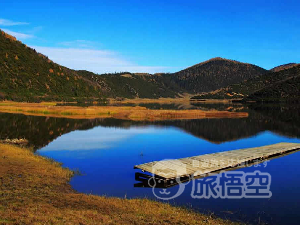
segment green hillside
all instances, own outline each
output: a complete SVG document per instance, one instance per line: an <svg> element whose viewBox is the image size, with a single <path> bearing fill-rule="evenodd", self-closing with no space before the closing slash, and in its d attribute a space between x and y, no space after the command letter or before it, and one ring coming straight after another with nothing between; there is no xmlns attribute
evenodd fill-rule
<svg viewBox="0 0 300 225"><path fill-rule="evenodd" d="M19 100L35 100L40 99L44 100L67 99L72 97L79 98L87 97L92 98L99 98L103 97L100 88L95 84L80 76L74 71L59 65L53 62L45 56L28 47L11 36L1 31L0 36L0 99Z"/></svg>
<svg viewBox="0 0 300 225"><path fill-rule="evenodd" d="M52 61L45 56L28 47L11 36L1 30L0 35L0 99L20 101L39 101L60 100L75 101L98 100L107 97L144 98L174 97L178 96L177 92L171 90L159 84L153 79L153 75L139 75L128 73L109 74L99 75L86 71L76 71L57 64Z"/></svg>
<svg viewBox="0 0 300 225"><path fill-rule="evenodd" d="M299 75L299 65L295 64L288 64L277 67L272 70L277 72L269 71L254 65L221 58L214 58L185 69L175 73L150 74L125 72L112 74L104 74L100 75L90 72L84 70L80 71L71 70L52 61L45 56L28 47L11 36L2 31L0 33L0 99L20 101L48 101L55 100L78 101L85 101L102 100L108 97L115 98L141 98L180 97L180 95L185 93L194 94L202 93L202 95L194 98L243 98L265 87L293 76Z"/></svg>

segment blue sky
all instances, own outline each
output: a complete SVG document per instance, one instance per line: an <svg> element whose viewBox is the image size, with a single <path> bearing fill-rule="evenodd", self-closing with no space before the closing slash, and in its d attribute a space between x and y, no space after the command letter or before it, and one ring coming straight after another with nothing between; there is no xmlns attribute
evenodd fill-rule
<svg viewBox="0 0 300 225"><path fill-rule="evenodd" d="M86 69L98 73L119 71L144 72L173 72L217 56L255 64L268 69L281 64L292 62L300 62L300 0L246 1L210 1L192 0L188 1L150 0L133 0L73 1L63 0L59 1L1 0L0 5L0 28L13 35L23 42L48 56L53 60L63 65L76 69Z"/></svg>

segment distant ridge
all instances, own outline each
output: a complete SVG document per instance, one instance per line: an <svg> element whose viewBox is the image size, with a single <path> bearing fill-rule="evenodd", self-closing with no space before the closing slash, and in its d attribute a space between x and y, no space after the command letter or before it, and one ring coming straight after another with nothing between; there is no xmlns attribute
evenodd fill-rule
<svg viewBox="0 0 300 225"><path fill-rule="evenodd" d="M170 75L175 83L182 89L186 90L190 93L197 93L213 91L231 84L240 82L244 80L252 78L257 76L261 76L268 71L258 66L246 63L242 63L237 61L225 59L220 57L216 57L206 61L187 68L176 73Z"/></svg>
<svg viewBox="0 0 300 225"><path fill-rule="evenodd" d="M210 59L209 59L205 61L199 63L192 66L188 67L185 69L184 70L194 67L200 66L206 64L210 62L217 61L226 61L236 63L241 63L245 64L252 65L252 64L240 62L236 60L233 60L220 57L215 57Z"/></svg>
<svg viewBox="0 0 300 225"><path fill-rule="evenodd" d="M287 70L279 71L279 73L285 71L290 74L286 78L274 83L254 92L244 99L247 101L270 102L294 102L299 103L300 101L300 64L299 66L293 67Z"/></svg>
<svg viewBox="0 0 300 225"><path fill-rule="evenodd" d="M197 64L175 73L159 73L155 74L123 72L99 75L85 70L76 71L60 65L54 62L46 56L25 45L14 37L0 30L0 100L31 101L51 101L55 100L74 101L88 101L103 100L108 97L121 99L124 98L155 98L168 97L172 98L179 97L186 93L190 94L209 93L204 96L209 97L228 98L245 97L257 90L291 76L290 70L297 67L297 64L288 64L271 69L275 71L280 70L275 75L268 71L258 66L233 60L217 57L208 60Z"/></svg>
<svg viewBox="0 0 300 225"><path fill-rule="evenodd" d="M294 63L287 63L289 64L284 64L273 68L269 71L276 72L287 69L292 68L292 67L300 65L300 64Z"/></svg>
<svg viewBox="0 0 300 225"><path fill-rule="evenodd" d="M207 93L198 96L194 96L193 99L232 99L243 98L247 101L286 101L299 102L300 90L300 65L295 64L295 65L287 69L283 69L276 72L271 72L271 71L264 75L259 77L255 77L236 84L232 84L224 88Z"/></svg>

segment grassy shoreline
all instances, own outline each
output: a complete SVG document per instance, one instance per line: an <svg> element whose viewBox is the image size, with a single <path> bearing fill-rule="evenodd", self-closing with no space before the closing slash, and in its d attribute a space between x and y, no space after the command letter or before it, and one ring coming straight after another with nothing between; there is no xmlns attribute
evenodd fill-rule
<svg viewBox="0 0 300 225"><path fill-rule="evenodd" d="M233 222L193 212L189 210L145 199L130 199L112 198L83 194L75 192L70 186L69 181L73 174L70 170L61 167L61 164L34 154L30 149L22 148L7 144L0 144L0 224L171 224L234 224Z"/></svg>
<svg viewBox="0 0 300 225"><path fill-rule="evenodd" d="M196 110L165 110L147 109L146 107L134 106L90 106L86 107L70 106L57 106L56 103L27 103L5 102L0 102L0 112L13 113L19 113L27 115L39 115L55 117L59 117L79 119L92 118L114 118L118 119L141 120L146 120L150 121L161 120L188 119L215 118L239 118L248 117L248 112L235 112L211 110L210 111Z"/></svg>

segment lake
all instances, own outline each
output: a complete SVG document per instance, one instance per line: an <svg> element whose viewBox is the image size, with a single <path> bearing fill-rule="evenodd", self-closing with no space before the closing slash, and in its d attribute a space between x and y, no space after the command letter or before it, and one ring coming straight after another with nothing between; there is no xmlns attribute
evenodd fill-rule
<svg viewBox="0 0 300 225"><path fill-rule="evenodd" d="M56 118L37 116L27 116L19 114L0 114L1 129L0 134L0 139L13 138L26 138L30 146L40 155L52 158L70 169L78 170L80 174L73 177L70 182L74 189L83 193L130 198L144 197L152 199L156 199L152 188L139 187L139 181L135 181L135 173L140 171L133 169L134 165L145 163L157 160L174 159L237 149L267 145L282 142L291 142L300 143L300 137L299 106L274 105L244 106L225 106L229 110L249 112L249 117L234 119L208 119L164 121L151 122L110 119L100 119L78 120L63 118ZM282 157L273 159L266 163L244 168L237 169L238 171L251 172L258 170L270 173L272 180L270 188L273 197L266 199L195 199L191 197L193 182L186 183L183 193L176 198L169 201L171 204L183 206L202 212L249 223L298 224L300 217L299 205L300 201L300 171L298 166L300 161L300 151ZM210 108L224 108L224 105L216 106L198 105L195 107ZM166 190L176 193L180 186L174 186Z"/></svg>

